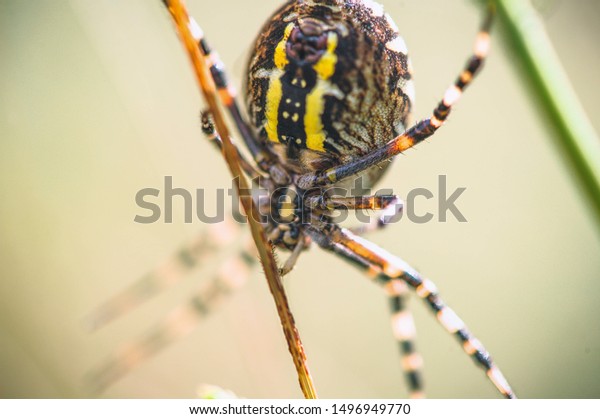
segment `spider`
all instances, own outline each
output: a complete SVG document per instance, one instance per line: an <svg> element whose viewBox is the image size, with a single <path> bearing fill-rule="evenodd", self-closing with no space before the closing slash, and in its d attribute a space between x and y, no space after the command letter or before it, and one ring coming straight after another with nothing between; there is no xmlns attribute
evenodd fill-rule
<svg viewBox="0 0 600 419"><path fill-rule="evenodd" d="M413 124L409 121L414 95L407 49L392 19L379 4L369 0L288 0L272 15L259 34L248 64L246 85L247 121L227 80L223 65L195 21L190 18L189 27L202 53L209 61L211 74L220 96L250 155L251 161L238 154L243 172L269 193L255 199L268 240L278 250L291 252L280 269L282 276L290 272L303 252L314 245L355 266L386 291L391 302L393 334L399 343L402 364L411 398L424 397L421 373L422 359L415 347L415 327L405 299L411 291L424 301L447 332L456 337L466 353L484 370L488 378L503 396L514 399L515 394L487 351L450 307L442 300L436 286L401 259L365 239L364 235L392 224L402 213L402 201L396 195L337 195L358 180L369 187L377 183L394 157L433 135L445 122L452 108L480 69L489 49L489 31L493 14L491 7L476 39L474 52L456 81L446 92L430 117ZM210 311L220 297L242 283L256 259L249 245L226 262L214 281L143 340L98 370L91 379L100 387L108 384L147 356L188 331L193 323ZM213 243L228 245L233 241L227 225L218 225L183 249L178 258L163 267L160 274L149 277L100 309L93 320L97 326L113 318L134 302L155 291L159 285L208 257ZM354 228L344 228L334 221L337 211L372 210L379 213L370 223ZM214 128L209 112L201 115L203 133L220 149L223 143Z"/></svg>

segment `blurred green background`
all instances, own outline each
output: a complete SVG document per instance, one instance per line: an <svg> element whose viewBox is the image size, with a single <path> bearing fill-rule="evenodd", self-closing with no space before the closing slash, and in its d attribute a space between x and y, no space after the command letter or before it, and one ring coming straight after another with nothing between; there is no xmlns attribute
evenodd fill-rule
<svg viewBox="0 0 600 419"><path fill-rule="evenodd" d="M83 375L180 304L218 268L218 257L181 283L101 331L89 334L82 321L91 310L167 258L182 243L206 228L201 223L185 224L181 215L172 224L137 225L132 219L141 212L134 203L135 192L144 187L163 189L164 176L173 176L175 186L210 191L231 185L223 161L201 137L198 116L201 100L185 56L161 2L144 0L0 1L0 397L89 397ZM469 222L415 224L406 220L370 238L405 259L437 283L442 294L488 348L521 398L600 397L600 245L596 228L553 143L520 77L518 61L497 36L485 70L457 107L448 124L433 139L400 157L380 184L405 197L412 188L425 187L437 194L437 176L447 175L449 189L467 187L457 204ZM285 281L320 397L394 398L406 396L396 348L390 332L386 296L355 270L314 247ZM218 384L246 397L302 397L267 286L257 267L249 284L188 336L137 368L102 394L107 397L193 397L200 383ZM382 2L399 26L413 60L417 93L416 118L426 116L458 73L470 51L481 16L470 1L390 0ZM597 131L600 106L598 90L600 3L594 0L536 1L560 57ZM412 298L429 397L496 397L495 390L416 298ZM239 86L250 44L264 20L280 1L188 1L190 8L230 70L234 85ZM422 201L419 211L437 212L435 203Z"/></svg>

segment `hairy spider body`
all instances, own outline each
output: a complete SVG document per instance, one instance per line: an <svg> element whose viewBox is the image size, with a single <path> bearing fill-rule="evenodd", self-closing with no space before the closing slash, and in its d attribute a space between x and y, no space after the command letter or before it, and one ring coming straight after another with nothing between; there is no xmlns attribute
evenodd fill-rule
<svg viewBox="0 0 600 419"><path fill-rule="evenodd" d="M405 130L413 100L413 90L406 47L391 18L380 6L360 1L348 1L335 5L302 4L299 8L296 1L288 1L264 26L255 42L254 51L249 61L245 94L251 122L258 131L259 139L264 142L275 152L286 169L298 173L314 172L347 162L384 144Z"/></svg>

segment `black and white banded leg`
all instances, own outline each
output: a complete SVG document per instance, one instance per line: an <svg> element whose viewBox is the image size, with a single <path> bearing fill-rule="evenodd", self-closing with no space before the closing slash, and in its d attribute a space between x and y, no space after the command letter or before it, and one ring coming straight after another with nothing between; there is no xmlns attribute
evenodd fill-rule
<svg viewBox="0 0 600 419"><path fill-rule="evenodd" d="M453 107L461 97L464 91L471 83L481 68L488 54L490 46L490 37L489 33L495 11L494 4L490 2L488 13L480 30L477 34L473 53L457 79L446 91L443 97L429 118L419 121L404 132L384 145L364 155L345 164L330 168L319 173L304 174L297 180L297 184L303 189L309 189L317 185L325 185L332 184L361 172L367 168L385 161L405 151L433 135L445 122Z"/></svg>
<svg viewBox="0 0 600 419"><path fill-rule="evenodd" d="M391 323L393 336L397 341L401 356L400 361L407 385L410 398L425 398L423 383L422 372L423 360L421 355L417 352L415 343L416 337L416 328L412 314L407 306L408 292L408 285L402 281L381 283L389 297L391 312ZM312 235L315 242L324 249L331 251L364 271L367 276L373 280L377 279L382 271L375 265L370 263L363 258L355 254L347 248L331 241L328 236L317 233Z"/></svg>
<svg viewBox="0 0 600 419"><path fill-rule="evenodd" d="M348 230L333 226L333 230L325 234L312 229L314 240L324 249L331 251L364 270L370 277L374 278L387 289L401 287L408 285L433 311L437 319L446 330L457 338L463 349L474 361L478 365L483 368L487 376L501 394L508 398L516 398L515 394L500 370L493 361L489 353L482 344L469 330L463 321L441 298L435 285L431 280L424 278L404 261L372 243L355 235ZM409 336L412 329L408 318L404 319L399 317L397 324L399 334ZM408 374L411 369L418 370L421 362L415 358L413 363L407 361L405 366L409 367ZM403 355L404 359L410 355L411 346L407 346L409 353ZM419 386L418 379L415 384Z"/></svg>

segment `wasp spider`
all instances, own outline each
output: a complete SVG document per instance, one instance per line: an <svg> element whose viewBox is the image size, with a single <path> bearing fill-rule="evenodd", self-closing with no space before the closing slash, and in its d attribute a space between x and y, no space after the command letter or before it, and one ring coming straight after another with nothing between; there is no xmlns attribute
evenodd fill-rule
<svg viewBox="0 0 600 419"><path fill-rule="evenodd" d="M240 157L240 164L247 175L269 193L255 200L264 217L262 221L271 244L283 252L290 252L281 267L281 274L289 274L302 253L310 247L317 247L355 266L388 294L391 306L393 332L401 353L401 363L411 397L424 397L421 373L422 359L415 346L415 326L406 302L407 294L413 293L430 308L437 320L458 342L504 397L513 398L515 394L486 349L442 298L435 285L401 259L364 238L367 233L387 227L402 213L402 201L396 195L341 196L335 192L348 187L359 179L369 188L377 183L394 157L430 137L443 126L452 108L480 69L489 49L489 33L493 12L491 8L476 38L474 51L463 70L428 117L415 123L410 120L414 99L411 65L406 46L393 20L380 5L370 0L291 0L285 2L270 18L259 33L248 63L245 85L246 118L233 88L229 85L223 65L196 22L190 18L189 25L202 53L211 64L210 70L223 104L228 111L251 158ZM222 296L243 283L256 259L250 245L243 247L240 254L227 260L213 281L144 338L95 372L92 380L100 387L109 384L140 361L189 331L194 324L208 313ZM216 225L182 250L174 260L101 308L93 318L96 325L104 323L208 257L216 244L230 246L235 239L230 224ZM371 222L353 229L340 226L333 217L338 211L373 210L378 212ZM208 113L202 113L202 130L217 147L222 146Z"/></svg>

